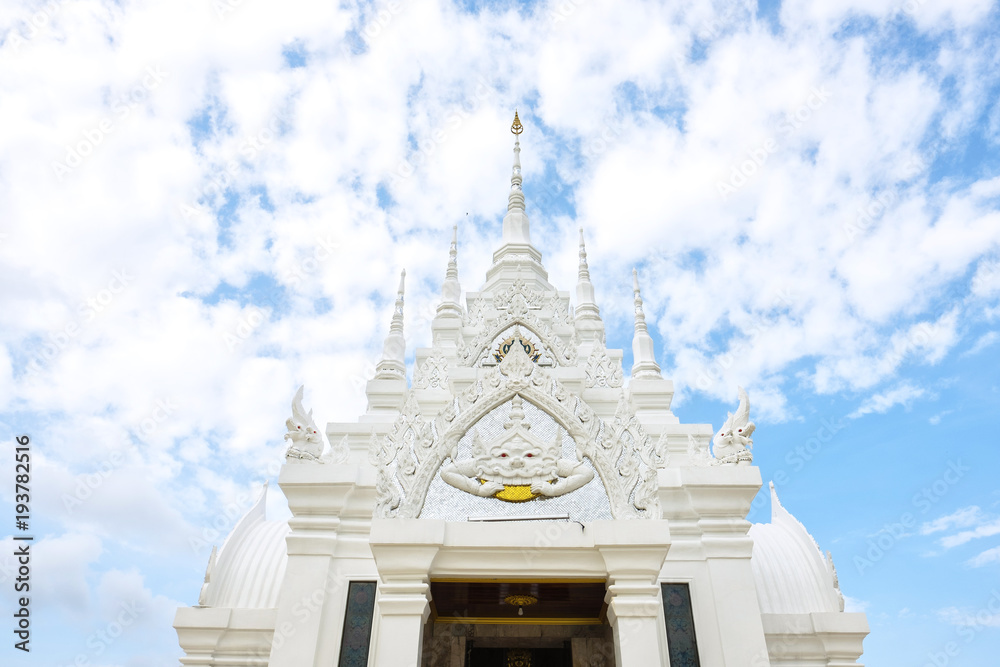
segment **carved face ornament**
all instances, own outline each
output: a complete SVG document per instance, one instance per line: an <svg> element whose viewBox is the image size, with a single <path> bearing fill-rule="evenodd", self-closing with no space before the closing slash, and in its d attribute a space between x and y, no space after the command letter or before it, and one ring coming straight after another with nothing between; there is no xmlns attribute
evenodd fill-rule
<svg viewBox="0 0 1000 667"><path fill-rule="evenodd" d="M477 470L482 471L481 477L490 481L497 481L508 484L527 484L552 480L557 476L557 457L550 451L552 447L544 448L527 440L518 433L509 439L489 448L488 456L476 458Z"/></svg>

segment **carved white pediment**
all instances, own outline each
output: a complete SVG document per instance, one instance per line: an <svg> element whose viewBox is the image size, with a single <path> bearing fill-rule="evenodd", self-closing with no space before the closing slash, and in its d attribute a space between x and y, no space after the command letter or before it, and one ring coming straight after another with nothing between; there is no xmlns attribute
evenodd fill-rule
<svg viewBox="0 0 1000 667"><path fill-rule="evenodd" d="M521 346L513 346L500 363L486 371L430 422L423 421L412 392L406 399L402 413L387 436L372 439L371 460L378 469L376 516L414 518L419 516L430 484L447 459L458 465L458 441L495 408L516 398L531 404L548 415L569 434L576 446L577 459L590 459L605 486L614 518L658 518L660 514L656 493L655 452L630 406L620 409L613 427L608 428L583 401L531 361ZM574 474L569 460L561 473L544 481L554 485ZM577 484L583 478L564 483L563 488Z"/></svg>
<svg viewBox="0 0 1000 667"><path fill-rule="evenodd" d="M503 314L499 317L487 321L471 342L461 348L458 354L460 362L468 366L482 365L483 360L489 360L495 342L512 335L515 327L520 327L537 337L540 342L543 353L547 355L553 363L563 366L575 366L577 361L576 339L571 339L567 345L546 323L533 312L526 312L519 315Z"/></svg>

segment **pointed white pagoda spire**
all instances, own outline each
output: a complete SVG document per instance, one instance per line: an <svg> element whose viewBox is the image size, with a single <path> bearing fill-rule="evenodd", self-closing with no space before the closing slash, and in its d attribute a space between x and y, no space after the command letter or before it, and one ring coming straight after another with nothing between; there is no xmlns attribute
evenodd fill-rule
<svg viewBox="0 0 1000 667"><path fill-rule="evenodd" d="M405 377L405 340L403 332L403 316L405 269L401 273L399 286L389 333L384 342L382 358L376 369L375 379L391 379Z"/></svg>
<svg viewBox="0 0 1000 667"><path fill-rule="evenodd" d="M632 377L640 379L645 378L662 378L661 370L655 359L654 343L647 329L638 279L637 272L633 267L633 284L635 313L633 347L633 358Z"/></svg>
<svg viewBox="0 0 1000 667"><path fill-rule="evenodd" d="M487 279L481 291L487 292L499 287L507 287L520 277L532 288L543 291L547 291L556 289L548 282L548 275L541 262L543 255L531 244L529 219L525 211L525 199L522 189L522 180L519 136L524 129L516 111L511 131L515 135L514 156L507 210L502 222L502 245L493 254L493 265L487 272Z"/></svg>
<svg viewBox="0 0 1000 667"><path fill-rule="evenodd" d="M577 301L575 312L577 321L586 320L599 320L599 308L595 301L595 293L593 284L591 283L584 237L584 231L581 226L579 245L579 262L578 281L576 289Z"/></svg>
<svg viewBox="0 0 1000 667"><path fill-rule="evenodd" d="M524 131L516 110L511 130L515 136L514 153L511 181L511 187L508 199L508 211L503 220L503 234L502 239L504 244L530 244L530 233L529 220L525 212L525 201L522 188L519 135Z"/></svg>
<svg viewBox="0 0 1000 667"><path fill-rule="evenodd" d="M442 286L442 300L437 309L437 315L453 315L461 317L464 313L461 304L461 286L458 278L457 257L457 223L453 228L453 233L449 253L449 260L445 280Z"/></svg>

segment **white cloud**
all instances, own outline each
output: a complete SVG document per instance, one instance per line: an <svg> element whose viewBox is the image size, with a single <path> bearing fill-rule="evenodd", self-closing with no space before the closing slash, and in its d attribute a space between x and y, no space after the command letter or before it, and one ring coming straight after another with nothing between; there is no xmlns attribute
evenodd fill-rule
<svg viewBox="0 0 1000 667"><path fill-rule="evenodd" d="M984 334L977 339L968 350L965 351L962 356L972 356L990 347L999 341L1000 341L1000 332L995 331L991 331Z"/></svg>
<svg viewBox="0 0 1000 667"><path fill-rule="evenodd" d="M897 405L902 405L908 408L913 401L925 395L924 389L905 383L885 392L876 394L868 398L856 409L847 416L853 420L872 413L884 414Z"/></svg>
<svg viewBox="0 0 1000 667"><path fill-rule="evenodd" d="M943 531L952 528L963 528L981 523L984 519L984 515L981 509L977 506L970 506L958 510L950 514L922 524L920 528L920 534L925 535Z"/></svg>
<svg viewBox="0 0 1000 667"><path fill-rule="evenodd" d="M866 613L869 608L871 603L868 601L855 598L845 595L844 598L845 605L844 606L844 611L848 613Z"/></svg>
<svg viewBox="0 0 1000 667"><path fill-rule="evenodd" d="M939 540L940 544L946 548L950 548L964 544L974 539L1000 534L1000 519L995 519L975 526L972 530L962 531L954 535L944 537Z"/></svg>
<svg viewBox="0 0 1000 667"><path fill-rule="evenodd" d="M981 567L994 562L1000 562L1000 547L995 547L982 552L968 561L968 564L973 567Z"/></svg>
<svg viewBox="0 0 1000 667"><path fill-rule="evenodd" d="M987 627L1000 627L1000 614L991 613L985 608L975 612L965 609L961 609L953 606L942 609L938 611L938 617L944 622L950 625L959 626L970 627L978 630Z"/></svg>

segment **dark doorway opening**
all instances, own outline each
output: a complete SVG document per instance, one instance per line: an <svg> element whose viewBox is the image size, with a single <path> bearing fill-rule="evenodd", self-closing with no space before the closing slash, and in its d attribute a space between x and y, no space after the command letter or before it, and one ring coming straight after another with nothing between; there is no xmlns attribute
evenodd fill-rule
<svg viewBox="0 0 1000 667"><path fill-rule="evenodd" d="M467 667L572 667L572 656L569 642L565 642L564 646L557 648L491 648L470 646Z"/></svg>

